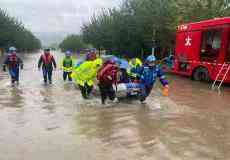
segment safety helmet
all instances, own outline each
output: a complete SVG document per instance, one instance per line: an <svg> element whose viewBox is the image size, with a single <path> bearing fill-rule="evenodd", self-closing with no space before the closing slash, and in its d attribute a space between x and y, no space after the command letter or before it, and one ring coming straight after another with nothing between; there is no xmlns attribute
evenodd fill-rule
<svg viewBox="0 0 230 160"><path fill-rule="evenodd" d="M91 56L90 52L87 52L86 56L86 60L89 61L91 57Z"/></svg>
<svg viewBox="0 0 230 160"><path fill-rule="evenodd" d="M67 50L65 53L66 56L71 56L72 55L71 51Z"/></svg>
<svg viewBox="0 0 230 160"><path fill-rule="evenodd" d="M112 56L110 60L114 63L117 63L119 66L120 60L120 59L115 56L113 56L113 58Z"/></svg>
<svg viewBox="0 0 230 160"><path fill-rule="evenodd" d="M12 53L12 52L16 52L18 50L16 48L12 46L12 47L9 48L9 52Z"/></svg>
<svg viewBox="0 0 230 160"><path fill-rule="evenodd" d="M151 63L156 61L156 57L153 55L151 55L147 57L146 60L147 63Z"/></svg>
<svg viewBox="0 0 230 160"><path fill-rule="evenodd" d="M87 53L86 58L87 61L93 61L97 59L97 55L94 53Z"/></svg>

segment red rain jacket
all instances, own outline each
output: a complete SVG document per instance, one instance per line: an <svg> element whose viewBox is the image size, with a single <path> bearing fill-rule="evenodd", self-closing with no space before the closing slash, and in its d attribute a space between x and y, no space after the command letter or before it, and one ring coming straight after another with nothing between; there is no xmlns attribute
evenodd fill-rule
<svg viewBox="0 0 230 160"><path fill-rule="evenodd" d="M101 84L113 84L117 83L117 74L119 69L118 68L115 63L114 63L110 61L109 61L105 63L98 72L97 74L97 78Z"/></svg>

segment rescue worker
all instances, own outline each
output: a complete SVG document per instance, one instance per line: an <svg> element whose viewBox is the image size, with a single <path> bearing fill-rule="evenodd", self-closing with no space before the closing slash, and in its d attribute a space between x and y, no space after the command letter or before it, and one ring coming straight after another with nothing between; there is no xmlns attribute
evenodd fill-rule
<svg viewBox="0 0 230 160"><path fill-rule="evenodd" d="M128 76L127 69L125 68L120 68L119 73L119 82L117 83L129 83L130 81L129 74Z"/></svg>
<svg viewBox="0 0 230 160"><path fill-rule="evenodd" d="M98 70L102 64L102 60L99 58L93 61L86 61L82 63L79 67L75 68L72 74L72 76L75 80L76 84L77 84L81 91L82 96L84 99L88 99L93 88L94 82L96 78L96 75Z"/></svg>
<svg viewBox="0 0 230 160"><path fill-rule="evenodd" d="M118 76L119 78L118 83L127 83L131 82L128 72L127 73L128 66L126 66L126 65L122 63L123 64L119 64L119 69Z"/></svg>
<svg viewBox="0 0 230 160"><path fill-rule="evenodd" d="M128 71L129 76L131 77L132 81L135 81L139 79L140 78L136 75L138 74L133 73L137 70L136 69L141 67L142 65L142 61L138 58L133 58L129 61L130 69Z"/></svg>
<svg viewBox="0 0 230 160"><path fill-rule="evenodd" d="M53 56L50 52L50 49L45 49L44 52L45 53L41 55L38 62L38 67L39 71L42 65L42 67L44 82L46 85L47 83L47 79L49 80L49 84L52 84L52 76L53 68L57 69L55 68L57 68L56 62Z"/></svg>
<svg viewBox="0 0 230 160"><path fill-rule="evenodd" d="M17 51L16 53L17 49L14 47L10 47L9 49L9 53L3 63L3 71L6 72L6 68L8 68L9 73L11 77L11 82L13 86L15 82L18 84L19 84L19 74L20 68L23 69L23 62L17 55Z"/></svg>
<svg viewBox="0 0 230 160"><path fill-rule="evenodd" d="M97 74L98 85L100 90L101 96L101 100L102 104L105 104L107 97L114 102L118 102L118 99L116 97L115 91L113 87L113 84L117 85L118 77L119 68L116 64L116 63L111 60L107 60L100 69Z"/></svg>
<svg viewBox="0 0 230 160"><path fill-rule="evenodd" d="M143 66L135 70L134 73L138 74L138 75L140 78L140 89L141 87L140 100L143 104L144 103L146 99L150 94L155 82L157 77L159 78L162 85L164 86L163 93L164 96L168 96L168 82L164 74L158 65L156 65L156 60L155 56L151 55L152 56L148 56L146 60L144 65Z"/></svg>
<svg viewBox="0 0 230 160"><path fill-rule="evenodd" d="M129 66L130 64L131 68L135 68L143 66L142 65L142 61L138 58L133 58L129 61Z"/></svg>
<svg viewBox="0 0 230 160"><path fill-rule="evenodd" d="M74 64L74 61L72 57L71 58L72 53L70 51L66 51L65 56L65 57L62 61L63 78L63 79L65 82L68 76L68 80L71 81L72 81L72 77L71 76Z"/></svg>

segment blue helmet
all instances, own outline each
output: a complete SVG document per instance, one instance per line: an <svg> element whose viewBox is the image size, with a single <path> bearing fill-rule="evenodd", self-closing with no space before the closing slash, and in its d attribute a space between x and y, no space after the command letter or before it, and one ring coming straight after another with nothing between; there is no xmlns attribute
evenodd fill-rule
<svg viewBox="0 0 230 160"><path fill-rule="evenodd" d="M16 48L12 46L12 47L9 48L9 52L16 52L18 50Z"/></svg>
<svg viewBox="0 0 230 160"><path fill-rule="evenodd" d="M71 51L67 50L65 53L66 56L71 56L72 55Z"/></svg>
<svg viewBox="0 0 230 160"><path fill-rule="evenodd" d="M114 55L111 59L111 61L113 61L115 63L119 64L120 61L119 58L118 58L115 56Z"/></svg>
<svg viewBox="0 0 230 160"><path fill-rule="evenodd" d="M147 63L151 63L156 61L156 57L153 55L151 55L147 57L146 60Z"/></svg>

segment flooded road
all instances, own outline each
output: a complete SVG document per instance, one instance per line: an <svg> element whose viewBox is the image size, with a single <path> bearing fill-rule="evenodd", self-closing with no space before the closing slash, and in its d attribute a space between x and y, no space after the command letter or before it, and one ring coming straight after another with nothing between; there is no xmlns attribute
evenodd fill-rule
<svg viewBox="0 0 230 160"><path fill-rule="evenodd" d="M216 91L210 91L210 85L192 81L186 78L175 76L169 76L170 80L170 97L162 97L160 90L157 86L145 105L141 105L138 101L126 102L122 102L115 106L111 107L104 107L100 105L100 99L96 97L86 101L82 100L80 93L72 84L63 82L61 70L54 73L54 84L46 87L42 84L42 80L41 73L37 71L37 61L39 54L27 56L25 63L25 69L22 73L20 87L10 87L8 75L0 70L0 160L114 160L227 160L230 156L230 87L226 87L220 96ZM57 52L55 57L60 57Z"/></svg>

